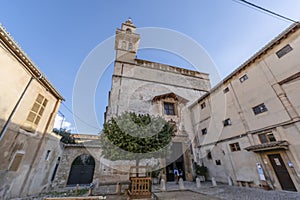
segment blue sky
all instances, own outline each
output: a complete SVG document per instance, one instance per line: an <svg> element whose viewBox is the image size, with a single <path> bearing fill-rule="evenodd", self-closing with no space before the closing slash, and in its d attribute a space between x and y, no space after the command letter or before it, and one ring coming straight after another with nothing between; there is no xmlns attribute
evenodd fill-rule
<svg viewBox="0 0 300 200"><path fill-rule="evenodd" d="M13 0L2 0L0 10L0 21L6 28L23 49L66 99L65 105L72 110L72 91L77 72L87 55L100 43L109 37L114 35L116 29L130 16L137 27L159 27L172 29L187 35L197 41L207 52L215 63L221 76L226 76L291 24L291 23L241 4L231 0L192 0L186 1L168 0L160 1L156 0L148 1L135 0L123 1L112 0L108 1L96 0L48 0L44 1L32 0L21 1ZM248 0L254 3L293 19L299 22L300 16L300 0L295 0ZM100 81L95 99L95 109L98 117L99 129L87 126L86 133L98 133L103 122L103 115L107 101L107 93L111 85L112 66L110 67ZM157 51L144 50L138 53L139 58L160 62L177 66L186 67L186 63L180 59L169 54ZM67 121L73 123L72 114L62 105L60 110L65 116ZM88 123L89 119L81 119ZM96 127L97 124L90 124Z"/></svg>

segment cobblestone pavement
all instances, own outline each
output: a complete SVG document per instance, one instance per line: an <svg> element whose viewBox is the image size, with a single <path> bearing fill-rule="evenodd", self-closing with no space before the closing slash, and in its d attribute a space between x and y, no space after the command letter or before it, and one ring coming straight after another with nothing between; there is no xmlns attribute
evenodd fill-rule
<svg viewBox="0 0 300 200"><path fill-rule="evenodd" d="M170 191L168 192L164 192L156 193L156 195L159 199L160 200L219 200L219 198L214 197L198 193L191 191Z"/></svg>
<svg viewBox="0 0 300 200"><path fill-rule="evenodd" d="M193 200L196 198L192 198L197 194L199 194L198 199L216 199L233 200L300 200L300 192L276 191L267 191L262 189L256 188L250 188L233 186L223 185L219 185L215 187L212 187L212 184L209 182L202 183L201 188L196 188L196 182L183 182L186 190L194 192L193 196L189 196L185 197L185 191L179 191L179 186L172 182L165 185L168 192L169 191L177 191L183 195L174 196L170 193L169 198L184 200ZM158 185L156 185L152 188L157 195L161 193ZM205 198L201 195L207 195ZM163 197L168 200L167 196Z"/></svg>
<svg viewBox="0 0 300 200"><path fill-rule="evenodd" d="M201 188L196 188L196 182L184 182L185 190L179 190L179 185L175 184L175 182L168 182L166 185L167 192L160 192L160 185L153 185L152 190L159 199L160 200L224 200L300 200L300 192L276 191L267 191L262 189L241 187L224 185L220 184L214 188L210 182L202 182ZM110 185L108 186L102 186L95 188L94 195L106 195L108 200L126 200L127 198L125 194L119 195L115 195L116 189L116 185ZM14 200L42 200L44 197L37 197L17 198ZM122 193L129 186L124 184L122 187Z"/></svg>

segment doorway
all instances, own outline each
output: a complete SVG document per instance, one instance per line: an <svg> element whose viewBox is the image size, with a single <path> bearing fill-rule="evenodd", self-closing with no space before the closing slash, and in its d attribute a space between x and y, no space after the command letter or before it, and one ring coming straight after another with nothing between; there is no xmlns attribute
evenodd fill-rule
<svg viewBox="0 0 300 200"><path fill-rule="evenodd" d="M71 167L67 183L68 186L73 186L77 184L81 185L85 185L90 184L93 180L94 171L95 165L95 161L93 157L89 155L85 154L81 154L83 155L78 156L73 162Z"/></svg>
<svg viewBox="0 0 300 200"><path fill-rule="evenodd" d="M174 170L175 168L182 170L183 174L182 176L183 180L185 180L184 165L184 159L182 154L176 161L168 165L166 169L167 175L166 173L167 177L167 181L175 181Z"/></svg>
<svg viewBox="0 0 300 200"><path fill-rule="evenodd" d="M293 182L283 161L280 155L281 154L271 154L273 155L268 155L270 161L277 177L280 184L283 190L293 191L297 191Z"/></svg>

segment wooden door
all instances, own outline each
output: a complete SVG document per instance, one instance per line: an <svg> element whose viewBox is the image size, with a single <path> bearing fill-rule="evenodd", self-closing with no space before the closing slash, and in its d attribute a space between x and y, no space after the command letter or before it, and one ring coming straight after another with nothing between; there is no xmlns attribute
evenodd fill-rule
<svg viewBox="0 0 300 200"><path fill-rule="evenodd" d="M173 169L174 171L173 163L169 164L171 165L168 165L166 169L167 181L175 181L174 174Z"/></svg>
<svg viewBox="0 0 300 200"><path fill-rule="evenodd" d="M93 182L93 178L95 166L95 161L93 157L89 155L84 154L79 156L78 156L73 162L71 167L67 183L68 186L73 186L77 184L83 185L87 185Z"/></svg>
<svg viewBox="0 0 300 200"><path fill-rule="evenodd" d="M268 155L269 158L276 175L283 190L293 191L297 191L293 182L283 161L280 155L281 154L271 154L273 155Z"/></svg>

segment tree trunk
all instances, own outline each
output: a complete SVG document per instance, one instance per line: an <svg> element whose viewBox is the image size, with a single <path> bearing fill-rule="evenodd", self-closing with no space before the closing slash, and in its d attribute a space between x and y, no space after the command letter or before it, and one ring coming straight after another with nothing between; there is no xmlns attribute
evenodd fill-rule
<svg viewBox="0 0 300 200"><path fill-rule="evenodd" d="M139 165L140 159L141 158L137 157L136 162L136 177L139 177L139 167L138 169Z"/></svg>

